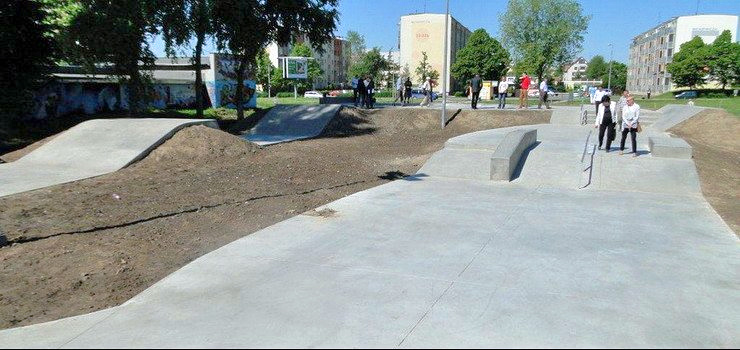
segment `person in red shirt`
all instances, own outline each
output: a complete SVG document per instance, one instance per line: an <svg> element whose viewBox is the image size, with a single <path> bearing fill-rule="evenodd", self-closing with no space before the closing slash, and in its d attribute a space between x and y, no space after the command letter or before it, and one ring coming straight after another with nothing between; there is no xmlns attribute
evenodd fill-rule
<svg viewBox="0 0 740 350"><path fill-rule="evenodd" d="M521 87L520 92L520 96L519 100L520 100L519 108L527 108L528 110L528 90L531 83L531 80L529 76L525 73L523 73L520 82Z"/></svg>

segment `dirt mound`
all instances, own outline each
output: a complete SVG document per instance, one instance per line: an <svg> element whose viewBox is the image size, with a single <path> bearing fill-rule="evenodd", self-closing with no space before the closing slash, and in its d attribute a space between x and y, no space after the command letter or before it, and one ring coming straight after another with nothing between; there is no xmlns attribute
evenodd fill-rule
<svg viewBox="0 0 740 350"><path fill-rule="evenodd" d="M740 119L723 110L712 109L704 111L668 130L687 141L693 148L693 154L700 178L702 191L709 202L736 233L740 236L740 176L740 139L736 136L740 135Z"/></svg>
<svg viewBox="0 0 740 350"><path fill-rule="evenodd" d="M21 149L4 154L0 156L0 160L7 162L11 162L15 161L19 159L50 141L59 134L57 134L45 138L25 147Z"/></svg>
<svg viewBox="0 0 740 350"><path fill-rule="evenodd" d="M261 148L257 145L238 137L219 130L200 125L196 125L182 129L171 138L155 149L144 159L140 162L147 164L151 162L159 163L164 162L179 163L186 162L190 163L209 159L226 157L227 158L238 158L245 157L258 151Z"/></svg>

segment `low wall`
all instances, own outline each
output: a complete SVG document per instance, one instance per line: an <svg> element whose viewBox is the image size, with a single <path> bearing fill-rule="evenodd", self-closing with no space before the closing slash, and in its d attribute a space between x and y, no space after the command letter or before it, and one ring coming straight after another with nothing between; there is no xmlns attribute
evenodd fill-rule
<svg viewBox="0 0 740 350"><path fill-rule="evenodd" d="M510 132L507 134L498 146L491 159L491 180L497 180L510 181L513 174L525 150L535 144L537 139L537 129L523 129Z"/></svg>

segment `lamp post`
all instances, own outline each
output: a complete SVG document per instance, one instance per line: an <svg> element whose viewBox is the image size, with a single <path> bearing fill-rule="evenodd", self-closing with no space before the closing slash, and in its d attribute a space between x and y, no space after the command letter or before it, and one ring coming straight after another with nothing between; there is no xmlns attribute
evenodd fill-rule
<svg viewBox="0 0 740 350"><path fill-rule="evenodd" d="M447 100L448 78L448 55L449 51L448 48L448 44L449 16L449 0L447 0L446 3L445 32L444 30L444 53L443 76L443 87L442 91L443 97L442 105L441 124L442 129L444 129L446 120L446 104Z"/></svg>
<svg viewBox="0 0 740 350"><path fill-rule="evenodd" d="M613 46L611 43L609 44L610 50L609 71L608 80L608 90L611 91L611 82L612 66Z"/></svg>

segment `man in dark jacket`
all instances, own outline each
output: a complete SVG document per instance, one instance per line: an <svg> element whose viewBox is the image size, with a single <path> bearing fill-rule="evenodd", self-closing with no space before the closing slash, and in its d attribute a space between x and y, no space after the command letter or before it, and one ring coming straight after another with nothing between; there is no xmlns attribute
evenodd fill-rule
<svg viewBox="0 0 740 350"><path fill-rule="evenodd" d="M473 79L471 79L471 90L472 98L471 105L472 109L477 109L477 104L482 86L482 81L479 75L477 73Z"/></svg>
<svg viewBox="0 0 740 350"><path fill-rule="evenodd" d="M359 79L358 85L357 88L357 92L359 104L361 108L364 106L366 99L366 92L367 94L366 86L364 83L364 79Z"/></svg>

